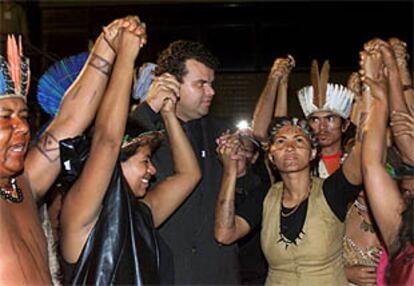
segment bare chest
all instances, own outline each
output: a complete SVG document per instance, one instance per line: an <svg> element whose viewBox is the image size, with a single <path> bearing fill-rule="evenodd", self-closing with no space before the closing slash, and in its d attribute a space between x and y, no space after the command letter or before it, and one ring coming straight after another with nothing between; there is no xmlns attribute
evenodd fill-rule
<svg viewBox="0 0 414 286"><path fill-rule="evenodd" d="M36 205L30 194L24 193L25 197L23 202L18 204L8 202L4 200L0 200L0 251L1 255L0 264L0 284L50 284L50 276L48 268L48 264L46 240L39 220Z"/></svg>

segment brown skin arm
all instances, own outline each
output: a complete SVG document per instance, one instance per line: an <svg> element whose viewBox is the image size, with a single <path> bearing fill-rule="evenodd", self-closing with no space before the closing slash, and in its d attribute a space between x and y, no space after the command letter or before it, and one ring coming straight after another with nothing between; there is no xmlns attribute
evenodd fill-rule
<svg viewBox="0 0 414 286"><path fill-rule="evenodd" d="M366 127L366 122L370 109L372 98L371 90L365 87L362 91L363 95L359 102L359 117L356 134L355 143L348 157L343 164L343 173L349 182L355 185L359 185L363 183L363 176L361 167L362 137L363 133ZM373 53L369 53L364 50L361 54L361 62L360 60L361 69L360 73L362 79L366 77L376 78L383 77L382 71L383 67L380 52Z"/></svg>
<svg viewBox="0 0 414 286"><path fill-rule="evenodd" d="M353 106L351 111L350 120L355 126L358 126L361 112L362 105L361 100L361 82L359 74L357 72L353 72L350 76L348 80L347 87L355 93L355 96Z"/></svg>
<svg viewBox="0 0 414 286"><path fill-rule="evenodd" d="M386 69L389 88L389 98L388 98L391 115L395 112L401 112L408 113L409 111L406 104L402 85L402 81L394 52L391 47L387 42L377 39L375 39L368 44L368 48L372 47L372 49L380 52L382 56ZM403 161L408 164L414 165L414 152L412 152L412 147L414 143L414 138L406 134L402 134L398 136L394 136L394 141L402 156ZM397 132L400 131L400 125L393 126L393 132Z"/></svg>
<svg viewBox="0 0 414 286"><path fill-rule="evenodd" d="M397 63L397 67L398 67L402 85L403 85L405 102L410 114L414 116L414 88L412 84L412 80L410 71L408 67L409 54L407 52L407 44L404 42L397 38L389 38L388 42L393 50L396 58Z"/></svg>
<svg viewBox="0 0 414 286"><path fill-rule="evenodd" d="M68 90L62 100L60 108L51 124L41 137L35 147L30 149L25 162L24 175L28 180L35 199L42 197L52 184L56 178L60 171L60 165L59 140L66 138L74 137L81 134L89 125L95 116L96 111L101 101L102 96L106 87L111 70L113 62L117 52L109 43L113 46L119 41L118 33L113 33L114 37L106 36L102 33L97 40L92 50L91 54L77 79ZM107 29L117 32L121 27L130 26L130 22L135 20L122 19L124 20L117 20L110 24Z"/></svg>
<svg viewBox="0 0 414 286"><path fill-rule="evenodd" d="M249 224L242 217L235 215L235 189L237 177L237 161L233 159L236 155L240 147L240 142L237 137L228 134L219 138L217 150L218 154L223 164L224 171L221 183L220 191L216 202L215 217L215 237L218 242L225 245L233 243L244 236L249 233L251 229Z"/></svg>
<svg viewBox="0 0 414 286"><path fill-rule="evenodd" d="M362 148L362 164L364 179L364 183L368 199L373 215L388 249L396 238L401 224L401 213L403 209L403 201L395 181L390 177L385 168L384 156L386 151L386 129L388 117L387 87L386 82L387 81L380 77L376 81L369 78L364 78L363 82L370 88L373 98L371 110L369 114L367 124L364 132Z"/></svg>
<svg viewBox="0 0 414 286"><path fill-rule="evenodd" d="M73 262L77 261L89 234L96 222L100 212L103 199L110 182L111 176L118 157L125 128L129 105L129 100L134 68L134 62L140 48L141 43L140 38L126 30L120 33L120 47L108 88L98 112L90 154L80 177L72 187L65 198L61 215L61 231L62 251L63 255L68 262ZM145 34L145 28L138 26L141 34Z"/></svg>
<svg viewBox="0 0 414 286"><path fill-rule="evenodd" d="M160 183L150 192L141 200L148 205L152 212L155 227L159 226L178 208L194 189L201 178L201 171L196 157L189 141L176 116L175 107L178 93L168 88L170 96L167 96L161 109L161 114L167 131L168 137L171 147L175 171L174 175L168 177ZM178 89L179 83L175 80L170 80L164 84L168 85L174 84Z"/></svg>
<svg viewBox="0 0 414 286"><path fill-rule="evenodd" d="M254 137L263 142L267 141L267 132L273 116L286 116L288 111L287 100L287 83L289 74L294 65L294 61L292 57L286 58L277 58L274 63L265 86L257 103L253 117L253 133Z"/></svg>

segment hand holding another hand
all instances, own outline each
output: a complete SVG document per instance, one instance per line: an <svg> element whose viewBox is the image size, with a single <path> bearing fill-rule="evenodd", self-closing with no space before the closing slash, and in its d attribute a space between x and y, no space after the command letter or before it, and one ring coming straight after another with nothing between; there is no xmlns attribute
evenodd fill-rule
<svg viewBox="0 0 414 286"><path fill-rule="evenodd" d="M146 27L145 23L141 23L141 22L138 16L128 16L123 18L117 19L112 22L108 25L103 28L103 38L115 53L118 54L120 45L120 35L123 30L126 30L134 34L141 39L139 44L141 48L147 41L146 31Z"/></svg>
<svg viewBox="0 0 414 286"><path fill-rule="evenodd" d="M166 103L166 100L171 100L174 107L180 96L179 89L180 91L180 84L172 74L165 73L160 76L154 79L149 90L148 96L146 100L148 104L154 112L160 112L163 107ZM169 103L166 107L166 111L170 110L170 106Z"/></svg>
<svg viewBox="0 0 414 286"><path fill-rule="evenodd" d="M289 75L291 71L295 66L295 61L293 57L289 55L285 58L278 58L275 60L271 70L270 76L274 79L282 79L286 80Z"/></svg>

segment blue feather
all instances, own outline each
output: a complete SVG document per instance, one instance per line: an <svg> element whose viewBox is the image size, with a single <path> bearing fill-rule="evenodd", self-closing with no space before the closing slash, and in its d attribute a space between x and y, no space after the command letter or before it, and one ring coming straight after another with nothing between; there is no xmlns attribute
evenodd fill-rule
<svg viewBox="0 0 414 286"><path fill-rule="evenodd" d="M7 89L6 82L6 81L3 75L2 70L0 70L0 94L5 94Z"/></svg>
<svg viewBox="0 0 414 286"><path fill-rule="evenodd" d="M45 72L39 80L37 92L37 98L40 105L44 111L54 117L59 108L62 98L66 91L76 79L83 67L89 55L88 51L83 53L66 58L56 63Z"/></svg>

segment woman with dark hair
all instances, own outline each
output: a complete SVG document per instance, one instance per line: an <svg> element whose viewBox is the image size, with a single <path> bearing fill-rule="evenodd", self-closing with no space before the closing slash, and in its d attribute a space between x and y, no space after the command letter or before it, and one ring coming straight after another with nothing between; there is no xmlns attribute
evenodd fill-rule
<svg viewBox="0 0 414 286"><path fill-rule="evenodd" d="M66 283L106 285L113 284L160 284L159 268L162 263L159 253L159 245L155 228L161 225L184 200L190 193L201 177L199 166L190 144L175 114L175 104L178 91L178 82L171 80L164 84L165 99L161 112L172 148L175 173L157 185L150 193L146 193L150 181L156 170L150 160L151 154L163 136L159 131L143 134L121 145L126 123L135 59L142 45L146 42L145 33L145 26L140 24L118 33L120 43L114 68L105 96L97 115L90 153L80 176L68 193L64 201L61 217L61 246L64 263ZM141 37L136 37L130 30L142 29ZM64 165L71 165L69 161L63 160Z"/></svg>
<svg viewBox="0 0 414 286"><path fill-rule="evenodd" d="M307 122L296 118L281 118L272 126L269 152L268 156L273 168L279 171L282 181L272 185L264 199L258 196L249 198L236 211L234 206L236 162L233 158L240 146L234 138L221 138L218 150L224 164L224 175L216 206L216 217L215 232L216 238L220 243L229 244L243 237L257 226L261 225L261 245L269 266L266 285L346 285L347 281L343 267L342 252L342 239L345 229L344 222L348 204L355 199L359 191L359 185L362 181L360 170L360 143L357 142L344 164L332 175L324 180L311 175L310 162L316 155L317 139Z"/></svg>

